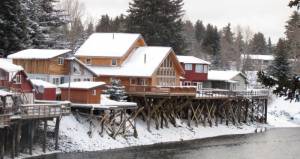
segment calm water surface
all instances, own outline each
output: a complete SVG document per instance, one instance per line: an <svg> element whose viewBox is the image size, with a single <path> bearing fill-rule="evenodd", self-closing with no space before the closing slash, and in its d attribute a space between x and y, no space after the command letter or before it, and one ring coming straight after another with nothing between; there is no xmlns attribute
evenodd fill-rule
<svg viewBox="0 0 300 159"><path fill-rule="evenodd" d="M40 157L36 157L31 159L136 159L134 158L141 159L300 159L300 128L289 128L285 129L275 129L269 130L265 133L245 135L231 136L213 138L200 140L188 141L179 143L175 143L156 145L131 148L122 149L110 151L106 151L83 153L56 154Z"/></svg>

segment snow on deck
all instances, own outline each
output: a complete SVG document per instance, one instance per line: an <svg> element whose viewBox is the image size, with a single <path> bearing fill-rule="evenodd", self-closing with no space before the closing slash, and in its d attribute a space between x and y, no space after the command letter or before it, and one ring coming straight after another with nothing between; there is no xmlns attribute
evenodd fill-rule
<svg viewBox="0 0 300 159"><path fill-rule="evenodd" d="M14 72L18 72L23 70L23 67L18 65L13 64L11 60L7 59L0 59L0 69L1 69L5 71L10 73Z"/></svg>
<svg viewBox="0 0 300 159"><path fill-rule="evenodd" d="M120 33L93 33L78 50L75 54L75 56L81 56L102 57L121 57L126 54L128 50L132 47L137 40L141 38L141 34Z"/></svg>
<svg viewBox="0 0 300 159"><path fill-rule="evenodd" d="M243 72L237 71L222 71L210 70L212 71L208 71L208 80L215 81L224 81L231 82L235 83L237 81L234 81L231 79L238 75L240 74L244 76L246 76L241 73Z"/></svg>
<svg viewBox="0 0 300 159"><path fill-rule="evenodd" d="M211 63L207 61L201 59L193 56L177 56L177 57L179 61L179 62L189 64L205 64L210 65Z"/></svg>
<svg viewBox="0 0 300 159"><path fill-rule="evenodd" d="M12 93L2 90L0 90L0 96L2 97L6 96L13 95Z"/></svg>
<svg viewBox="0 0 300 159"><path fill-rule="evenodd" d="M60 88L69 88L70 85L70 88L81 89L90 89L104 85L105 85L105 82L96 82L86 81L83 81L79 82L72 82L69 84L70 83L65 83L58 86Z"/></svg>
<svg viewBox="0 0 300 159"><path fill-rule="evenodd" d="M41 80L35 79L31 79L31 81L33 84L34 85L39 87L48 88L57 88L57 86L51 83Z"/></svg>
<svg viewBox="0 0 300 159"><path fill-rule="evenodd" d="M99 75L121 76L125 76L144 77L150 77L163 61L171 51L172 49L169 47L139 47L128 57L122 65L121 67L115 67L93 66L88 67Z"/></svg>
<svg viewBox="0 0 300 159"><path fill-rule="evenodd" d="M46 49L28 49L26 50L25 50L18 52L14 54L9 55L8 58L13 59L50 59L66 53L71 52L71 50L64 50Z"/></svg>

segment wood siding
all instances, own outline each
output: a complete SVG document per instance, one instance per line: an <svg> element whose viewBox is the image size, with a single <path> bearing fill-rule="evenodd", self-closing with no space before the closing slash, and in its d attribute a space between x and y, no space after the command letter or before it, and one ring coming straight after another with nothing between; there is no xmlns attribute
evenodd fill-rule
<svg viewBox="0 0 300 159"><path fill-rule="evenodd" d="M100 104L101 100L101 95L102 91L101 87L97 87L99 88L87 89L89 90L81 89L72 89L71 87L70 94L70 100L72 103L87 104ZM69 100L68 97L68 89L64 89L66 88L62 89L61 90L61 99L62 101ZM93 95L93 90L95 89L96 91L96 95Z"/></svg>
<svg viewBox="0 0 300 159"><path fill-rule="evenodd" d="M181 81L199 82L207 81L208 77L208 73L197 73L196 70L196 64L192 64L192 70L185 70L185 76L184 74L185 79ZM181 64L183 68L185 68L185 64L183 63ZM208 68L208 65L204 65L207 66Z"/></svg>

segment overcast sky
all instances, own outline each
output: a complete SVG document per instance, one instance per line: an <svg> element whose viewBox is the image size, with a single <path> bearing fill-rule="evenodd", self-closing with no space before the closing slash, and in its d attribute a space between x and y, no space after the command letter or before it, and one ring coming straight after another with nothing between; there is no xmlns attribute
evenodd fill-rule
<svg viewBox="0 0 300 159"><path fill-rule="evenodd" d="M293 10L288 7L287 6L289 0L184 0L185 18L194 22L199 19L203 21L205 24L210 23L218 26L219 28L224 26L230 22L233 26L240 25L244 27L249 26L255 32L259 31L264 33L268 37L270 36L274 42L278 40L278 38L284 36L284 29L285 23L288 19L290 15ZM98 18L103 14L107 14L111 16L116 16L122 13L126 15L128 7L129 0L79 0L84 3L88 15Z"/></svg>

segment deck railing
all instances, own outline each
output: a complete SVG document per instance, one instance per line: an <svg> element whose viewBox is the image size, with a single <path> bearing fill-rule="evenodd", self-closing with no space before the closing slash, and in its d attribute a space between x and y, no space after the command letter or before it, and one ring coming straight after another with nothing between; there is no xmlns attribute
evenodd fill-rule
<svg viewBox="0 0 300 159"><path fill-rule="evenodd" d="M129 94L149 94L166 95L175 95L179 94L184 95L196 95L196 87L185 87L177 86L179 87L174 86L170 87L150 86L126 86L126 92Z"/></svg>
<svg viewBox="0 0 300 159"><path fill-rule="evenodd" d="M268 97L269 95L269 91L267 90L254 90L236 91L223 90L217 89L204 89L197 92L197 97L200 98L222 98L239 97Z"/></svg>
<svg viewBox="0 0 300 159"><path fill-rule="evenodd" d="M22 119L26 119L43 118L48 118L57 117L69 114L71 112L70 107L58 104L29 104L27 105L22 105L20 108L21 112L20 116L21 114Z"/></svg>
<svg viewBox="0 0 300 159"><path fill-rule="evenodd" d="M10 116L12 115L0 115L0 128L3 127L8 126L10 123Z"/></svg>

